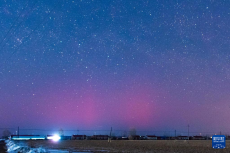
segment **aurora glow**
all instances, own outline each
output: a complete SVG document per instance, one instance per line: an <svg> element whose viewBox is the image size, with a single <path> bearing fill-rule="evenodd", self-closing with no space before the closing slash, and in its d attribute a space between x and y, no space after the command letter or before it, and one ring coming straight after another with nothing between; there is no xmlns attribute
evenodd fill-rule
<svg viewBox="0 0 230 153"><path fill-rule="evenodd" d="M230 14L229 9L230 1L186 1L128 0L85 0L79 1L43 0L33 1L15 0L0 1L0 19L1 23L0 40L0 117L1 127L14 127L42 129L79 129L83 130L92 129L112 129L126 130L134 126L137 130L177 130L186 131L189 123L191 131L228 131L230 126L229 114L230 86L230 54L229 50L230 44Z"/></svg>

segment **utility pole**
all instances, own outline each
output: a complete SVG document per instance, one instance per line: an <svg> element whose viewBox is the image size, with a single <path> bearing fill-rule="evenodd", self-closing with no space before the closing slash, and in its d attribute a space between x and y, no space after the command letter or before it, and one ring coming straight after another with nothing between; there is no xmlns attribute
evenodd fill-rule
<svg viewBox="0 0 230 153"><path fill-rule="evenodd" d="M110 135L110 139L111 137L112 132L112 128L111 126Z"/></svg>
<svg viewBox="0 0 230 153"><path fill-rule="evenodd" d="M112 132L112 128L111 126L110 135L108 142L112 142L111 141L112 137L111 139Z"/></svg>
<svg viewBox="0 0 230 153"><path fill-rule="evenodd" d="M188 141L189 139L189 123L188 125Z"/></svg>
<svg viewBox="0 0 230 153"><path fill-rule="evenodd" d="M18 139L19 137L19 125L18 127Z"/></svg>
<svg viewBox="0 0 230 153"><path fill-rule="evenodd" d="M176 129L175 131L175 139L176 137Z"/></svg>

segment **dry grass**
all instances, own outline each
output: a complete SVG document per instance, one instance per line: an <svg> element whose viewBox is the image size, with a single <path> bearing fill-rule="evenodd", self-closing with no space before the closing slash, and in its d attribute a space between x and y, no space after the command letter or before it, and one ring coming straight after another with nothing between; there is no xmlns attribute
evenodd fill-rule
<svg viewBox="0 0 230 153"><path fill-rule="evenodd" d="M101 150L103 150L107 152L128 152L132 153L136 152L157 153L198 153L225 152L230 152L230 141L226 141L226 148L224 149L212 149L212 141L210 140L189 140L191 141L183 140L115 140L110 143L104 140L65 140L57 142L50 141L46 140L41 140L39 141L25 141L29 146L36 147L41 147L53 149L60 149L72 151L85 151L89 150L93 152L101 152Z"/></svg>

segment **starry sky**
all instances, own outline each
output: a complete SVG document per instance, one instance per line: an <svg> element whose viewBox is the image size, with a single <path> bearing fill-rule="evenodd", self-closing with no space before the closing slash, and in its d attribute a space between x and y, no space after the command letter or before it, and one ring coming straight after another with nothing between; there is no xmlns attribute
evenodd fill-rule
<svg viewBox="0 0 230 153"><path fill-rule="evenodd" d="M1 127L14 127L47 129L51 128L76 129L110 129L111 125L115 129L128 129L134 126L137 130L186 130L189 123L191 131L229 131L230 125L229 115L230 107L230 11L230 2L222 0L131 0L15 0L0 0L0 115Z"/></svg>

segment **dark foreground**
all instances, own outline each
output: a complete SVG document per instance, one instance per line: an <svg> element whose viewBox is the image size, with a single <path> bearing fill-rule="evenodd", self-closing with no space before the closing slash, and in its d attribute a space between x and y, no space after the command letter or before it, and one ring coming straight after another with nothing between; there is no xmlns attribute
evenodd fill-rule
<svg viewBox="0 0 230 153"><path fill-rule="evenodd" d="M155 153L207 153L217 152L215 153L222 152L230 152L230 141L226 141L226 148L224 149L213 149L212 146L212 141L210 140L189 140L191 141L183 140L147 140L140 140L142 141L134 140L115 140L110 143L104 140L64 140L57 142L56 142L45 140L34 141L32 140L30 141L25 141L22 143L26 143L31 147L42 147L52 149L58 149L72 151L80 151L103 152L128 152L132 153L136 152ZM15 143L19 143L21 142L17 142Z"/></svg>
<svg viewBox="0 0 230 153"><path fill-rule="evenodd" d="M6 153L6 149L5 142L4 141L0 141L0 153Z"/></svg>

